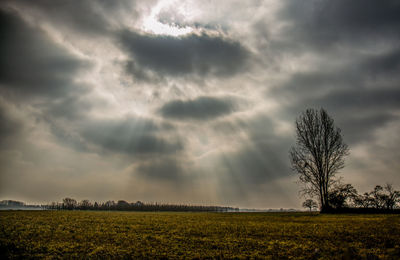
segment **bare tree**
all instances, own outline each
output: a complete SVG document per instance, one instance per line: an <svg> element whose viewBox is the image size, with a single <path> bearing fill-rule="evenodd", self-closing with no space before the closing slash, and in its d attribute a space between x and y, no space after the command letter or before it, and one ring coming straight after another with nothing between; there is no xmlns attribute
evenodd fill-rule
<svg viewBox="0 0 400 260"><path fill-rule="evenodd" d="M363 195L359 195L354 198L354 204L356 207L365 208L369 208L373 207L374 203L373 202L373 198L371 198L369 193L367 192L366 191Z"/></svg>
<svg viewBox="0 0 400 260"><path fill-rule="evenodd" d="M347 208L351 205L355 205L358 197L359 196L357 190L350 184L336 184L330 191L328 197L329 201L329 205L334 208L339 209L343 208ZM352 202L351 204L349 203Z"/></svg>
<svg viewBox="0 0 400 260"><path fill-rule="evenodd" d="M374 208L379 209L383 209L385 206L385 201L386 197L385 196L383 187L380 185L376 185L374 189L369 193L369 197L368 199L371 203Z"/></svg>
<svg viewBox="0 0 400 260"><path fill-rule="evenodd" d="M85 199L86 200L83 200L79 203L80 209L86 210L92 207L92 205L89 200Z"/></svg>
<svg viewBox="0 0 400 260"><path fill-rule="evenodd" d="M77 205L77 201L75 199L67 197L63 199L63 208L66 209L70 210L75 209Z"/></svg>
<svg viewBox="0 0 400 260"><path fill-rule="evenodd" d="M392 184L387 183L384 188L387 193L386 195L385 193L385 207L389 210L394 210L392 209L396 206L397 202L400 202L400 191L395 191L392 185Z"/></svg>
<svg viewBox="0 0 400 260"><path fill-rule="evenodd" d="M315 208L317 208L318 205L317 204L314 200L310 199L307 199L307 200L303 202L302 206L305 208L309 208L310 211Z"/></svg>
<svg viewBox="0 0 400 260"><path fill-rule="evenodd" d="M344 167L344 158L349 152L348 146L343 141L340 129L334 126L334 121L327 113L324 109L317 110L315 109L307 109L296 121L296 133L297 135L296 146L292 147L290 154L292 169L298 173L300 181L303 185L302 193L319 198L322 211L329 209L329 192L336 180L335 175L338 171Z"/></svg>
<svg viewBox="0 0 400 260"><path fill-rule="evenodd" d="M370 206L377 209L382 209L393 210L396 205L399 200L400 202L400 191L395 191L392 185L393 184L387 184L383 187L380 185L376 185L374 189L371 192L367 193L364 199L368 201Z"/></svg>

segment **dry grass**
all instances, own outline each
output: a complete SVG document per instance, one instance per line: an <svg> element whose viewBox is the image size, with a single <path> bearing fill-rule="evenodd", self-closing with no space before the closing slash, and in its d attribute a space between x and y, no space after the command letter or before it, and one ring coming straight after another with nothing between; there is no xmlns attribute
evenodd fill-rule
<svg viewBox="0 0 400 260"><path fill-rule="evenodd" d="M363 259L367 258L400 259L400 215L326 215L299 213L156 213L110 212L58 211L2 211L0 215L0 247L3 257L86 258L166 258L261 258L284 259L288 258L303 259Z"/></svg>

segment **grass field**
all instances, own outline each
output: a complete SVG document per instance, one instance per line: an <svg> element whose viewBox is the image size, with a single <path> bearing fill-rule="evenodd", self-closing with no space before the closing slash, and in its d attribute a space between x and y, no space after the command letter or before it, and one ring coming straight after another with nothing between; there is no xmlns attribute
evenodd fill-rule
<svg viewBox="0 0 400 260"><path fill-rule="evenodd" d="M373 259L377 258L390 259L400 259L400 215L326 215L299 213L157 213L111 212L57 211L1 211L0 216L0 242L1 258L25 257L66 258L178 258L257 258L335 259Z"/></svg>

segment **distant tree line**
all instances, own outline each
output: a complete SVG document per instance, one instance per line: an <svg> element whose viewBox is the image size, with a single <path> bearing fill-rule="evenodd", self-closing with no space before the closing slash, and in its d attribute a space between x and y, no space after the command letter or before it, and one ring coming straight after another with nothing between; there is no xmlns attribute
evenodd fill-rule
<svg viewBox="0 0 400 260"><path fill-rule="evenodd" d="M39 205L33 205L27 204L21 201L11 200L3 200L1 201L0 202L0 209L26 209L28 208L32 209L37 208L35 209L39 209L42 207Z"/></svg>
<svg viewBox="0 0 400 260"><path fill-rule="evenodd" d="M183 212L187 211L196 212L220 212L237 211L240 209L231 207L211 206L176 204L148 203L146 203L139 201L132 203L128 202L124 200L112 201L100 202L93 202L93 203L88 200L83 200L79 202L72 198L64 198L62 202L53 202L49 204L44 206L44 209L55 210L82 210L117 211L178 211Z"/></svg>
<svg viewBox="0 0 400 260"><path fill-rule="evenodd" d="M8 206L21 207L25 206L25 203L20 201L10 200L3 200L1 201L0 202L0 206Z"/></svg>
<svg viewBox="0 0 400 260"><path fill-rule="evenodd" d="M355 212L365 213L369 212L374 213L400 213L400 191L395 190L391 184L387 184L384 186L376 185L372 191L362 194L358 194L357 190L350 184L338 184L329 192L328 201L331 208L331 212ZM316 202L309 199L303 203L303 207L311 209L316 207Z"/></svg>

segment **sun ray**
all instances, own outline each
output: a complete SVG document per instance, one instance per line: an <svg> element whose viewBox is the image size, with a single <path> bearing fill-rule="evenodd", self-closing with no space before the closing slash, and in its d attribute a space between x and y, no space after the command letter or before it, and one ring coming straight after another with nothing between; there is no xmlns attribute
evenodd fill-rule
<svg viewBox="0 0 400 260"><path fill-rule="evenodd" d="M149 16L145 18L142 25L142 29L146 32L159 35L163 35L178 36L187 34L192 32L193 28L186 26L180 27L182 26L177 26L172 24L168 24L160 22L157 16L164 8L170 7L175 4L176 4L174 0L165 0L159 2L152 10Z"/></svg>

